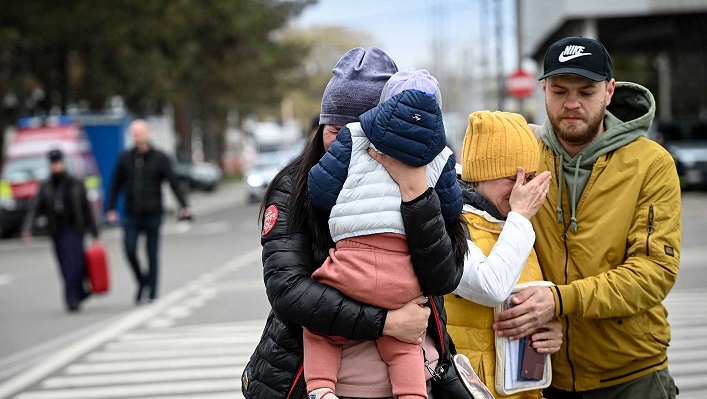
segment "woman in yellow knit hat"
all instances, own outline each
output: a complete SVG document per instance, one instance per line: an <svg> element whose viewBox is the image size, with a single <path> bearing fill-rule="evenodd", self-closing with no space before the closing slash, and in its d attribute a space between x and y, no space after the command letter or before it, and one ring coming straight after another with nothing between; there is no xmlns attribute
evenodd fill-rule
<svg viewBox="0 0 707 399"><path fill-rule="evenodd" d="M530 221L545 200L550 181L549 172L535 176L538 163L538 142L524 118L516 113L481 111L471 114L463 145L461 164L461 183L466 186L462 219L468 228L470 241L461 282L453 294L445 295L445 306L448 316L448 329L458 352L466 355L475 371L496 397L502 397L494 387L496 367L495 337L493 328L494 316L493 307L503 302L510 294L515 284L543 279L533 246L535 235ZM553 321L531 336L531 346L539 353L554 353L560 349L562 335L559 324ZM542 398L541 389L533 389L503 397L526 398Z"/></svg>

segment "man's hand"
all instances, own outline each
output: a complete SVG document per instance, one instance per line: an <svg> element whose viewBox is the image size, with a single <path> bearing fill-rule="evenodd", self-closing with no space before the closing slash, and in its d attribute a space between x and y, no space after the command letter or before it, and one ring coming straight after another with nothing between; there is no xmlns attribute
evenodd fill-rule
<svg viewBox="0 0 707 399"><path fill-rule="evenodd" d="M31 243L33 239L32 235L31 233L27 231L23 231L21 234L21 238L24 243L27 244Z"/></svg>
<svg viewBox="0 0 707 399"><path fill-rule="evenodd" d="M532 342L532 347L539 353L547 353L552 354L559 351L562 343L562 338L563 336L561 324L556 321L549 321L540 330L535 332L530 335Z"/></svg>
<svg viewBox="0 0 707 399"><path fill-rule="evenodd" d="M509 200L511 210L519 213L527 219L531 219L538 211L546 199L551 179L551 175L549 171L543 172L527 183L525 183L525 172L522 167L518 167L516 179L516 183L513 188Z"/></svg>
<svg viewBox="0 0 707 399"><path fill-rule="evenodd" d="M109 210L106 214L106 218L109 224L113 224L117 223L118 219L118 215L117 211L113 210Z"/></svg>
<svg viewBox="0 0 707 399"><path fill-rule="evenodd" d="M386 155L376 152L373 148L369 148L368 153L371 157L382 165L393 179L400 186L402 200L404 202L413 200L427 191L428 185L426 178L426 166L414 167Z"/></svg>
<svg viewBox="0 0 707 399"><path fill-rule="evenodd" d="M515 306L496 315L493 327L499 336L505 336L512 340L516 340L528 335L542 327L555 316L555 305L553 295L549 287L529 287L513 296L512 302Z"/></svg>
<svg viewBox="0 0 707 399"><path fill-rule="evenodd" d="M180 210L178 218L180 220L186 220L191 218L191 212L189 208L185 207Z"/></svg>
<svg viewBox="0 0 707 399"><path fill-rule="evenodd" d="M391 336L401 341L413 344L421 344L423 335L426 331L429 317L431 310L423 305L428 301L423 295L403 305L398 309L388 311L383 330L383 335Z"/></svg>

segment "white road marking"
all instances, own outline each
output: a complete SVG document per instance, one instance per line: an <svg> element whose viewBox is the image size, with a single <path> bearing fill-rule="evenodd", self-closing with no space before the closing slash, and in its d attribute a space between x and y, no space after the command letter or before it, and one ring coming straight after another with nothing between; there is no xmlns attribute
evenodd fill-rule
<svg viewBox="0 0 707 399"><path fill-rule="evenodd" d="M14 279L12 275L8 274L0 274L0 286L10 284Z"/></svg>
<svg viewBox="0 0 707 399"><path fill-rule="evenodd" d="M86 337L54 354L35 366L3 382L0 386L0 399L3 399L34 384L75 360L109 341L113 340L128 331L155 318L167 310L187 299L198 295L205 288L202 284L213 278L208 275L219 276L227 272L237 270L259 260L261 252L260 248L255 248L211 271L193 282L173 291L151 305L143 307L111 323L96 333ZM45 392L37 391L19 395L15 399L33 399L47 398L56 399L63 398L72 399L113 397L117 388L106 388L105 393L95 392L73 392L51 391ZM199 392L199 383L185 385L183 391L176 391L170 390L177 383L173 383L165 390L158 385L144 392L137 390L131 396L181 392L186 393ZM229 356L219 364L219 357L209 357L208 365L213 366L243 364L248 360L246 356ZM237 386L236 391L240 390L240 379L232 378L228 383L228 390ZM222 390L211 387L204 388L202 392L212 392ZM195 363L196 359L188 359ZM127 387L118 387L123 390ZM50 396L41 396L45 394Z"/></svg>

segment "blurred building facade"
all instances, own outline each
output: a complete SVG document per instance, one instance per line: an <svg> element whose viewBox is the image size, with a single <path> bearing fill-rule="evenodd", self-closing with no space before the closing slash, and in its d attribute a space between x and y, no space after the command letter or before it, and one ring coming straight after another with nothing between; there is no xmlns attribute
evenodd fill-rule
<svg viewBox="0 0 707 399"><path fill-rule="evenodd" d="M598 39L604 44L612 56L616 81L632 81L648 87L653 93L657 102L656 119L665 121L677 118L707 118L707 0L594 0L589 2L582 0L518 0L521 16L521 53L537 62L541 73L544 54L549 45L560 38L577 35ZM540 110L544 109L541 86L539 82L533 98L534 105ZM543 111L535 114L535 122L540 123L547 117Z"/></svg>

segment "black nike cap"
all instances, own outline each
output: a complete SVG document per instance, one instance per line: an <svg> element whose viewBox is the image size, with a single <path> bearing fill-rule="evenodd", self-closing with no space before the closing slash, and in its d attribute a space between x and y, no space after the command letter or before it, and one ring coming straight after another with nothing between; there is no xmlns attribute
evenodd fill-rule
<svg viewBox="0 0 707 399"><path fill-rule="evenodd" d="M578 36L564 38L552 44L548 49L545 55L544 62L544 73L538 80L542 80L552 76L569 74L578 75L597 82L608 80L612 79L612 61L608 52L602 43L597 40Z"/></svg>

